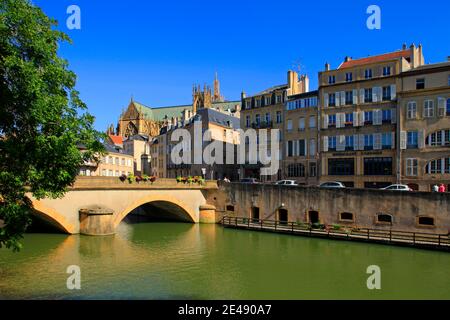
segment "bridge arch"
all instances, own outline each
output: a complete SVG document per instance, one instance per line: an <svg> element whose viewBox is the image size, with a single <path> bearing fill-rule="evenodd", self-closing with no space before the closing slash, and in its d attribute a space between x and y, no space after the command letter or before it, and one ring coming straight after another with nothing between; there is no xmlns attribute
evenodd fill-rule
<svg viewBox="0 0 450 320"><path fill-rule="evenodd" d="M143 197L134 202L129 205L123 210L115 215L114 222L114 228L116 228L124 218L134 210L142 206L147 204L158 203L166 203L175 207L179 209L184 213L186 220L193 223L198 221L198 212L184 202L175 196L163 194L151 194Z"/></svg>
<svg viewBox="0 0 450 320"><path fill-rule="evenodd" d="M53 225L58 229L65 233L70 234L74 234L78 233L77 227L71 223L60 213L53 209L46 206L39 201L33 201L33 206L34 212L33 214L44 219L49 222Z"/></svg>

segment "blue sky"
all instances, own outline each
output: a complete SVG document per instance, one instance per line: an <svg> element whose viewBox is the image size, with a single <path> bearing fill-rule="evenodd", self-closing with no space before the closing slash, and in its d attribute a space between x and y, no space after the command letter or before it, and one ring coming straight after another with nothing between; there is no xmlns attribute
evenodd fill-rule
<svg viewBox="0 0 450 320"><path fill-rule="evenodd" d="M335 69L347 55L356 58L397 50L405 43L423 44L426 63L444 61L450 54L450 28L449 24L450 4L448 0L431 0L414 5L415 1L326 1L322 0L310 1L288 0L266 1L243 0L211 1L169 1L41 0L32 1L59 22L59 29L67 33L73 40L73 44L61 46L61 55L69 60L71 69L78 74L77 88L92 114L96 116L96 128L103 131L109 123L116 123L123 108L128 105L131 95L138 101L153 107L191 103L192 83L212 83L215 70L219 74L222 92L228 100L238 100L243 89L250 95L273 85L286 83L286 71L300 65L303 72L308 73L311 79L311 89L317 89L317 73L322 70L326 61ZM381 7L381 30L369 30L366 26L366 9L371 3ZM66 28L67 6L77 4L81 10L81 30L70 30Z"/></svg>

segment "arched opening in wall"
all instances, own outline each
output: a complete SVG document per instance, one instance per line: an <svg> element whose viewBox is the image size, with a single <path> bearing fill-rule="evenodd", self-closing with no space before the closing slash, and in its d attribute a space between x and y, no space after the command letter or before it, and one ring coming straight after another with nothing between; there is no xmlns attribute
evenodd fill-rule
<svg viewBox="0 0 450 320"><path fill-rule="evenodd" d="M279 209L278 212L278 219L281 225L282 224L287 224L288 222L288 210L286 209Z"/></svg>
<svg viewBox="0 0 450 320"><path fill-rule="evenodd" d="M389 214L381 213L380 213L376 215L376 223L379 224L383 224L392 225L393 221L393 216Z"/></svg>
<svg viewBox="0 0 450 320"><path fill-rule="evenodd" d="M343 212L339 214L339 221L344 222L353 222L355 221L354 216L354 214L349 212Z"/></svg>
<svg viewBox="0 0 450 320"><path fill-rule="evenodd" d="M259 223L260 215L260 211L259 207L252 207L251 210L251 215L253 222L257 223L258 221Z"/></svg>
<svg viewBox="0 0 450 320"><path fill-rule="evenodd" d="M434 227L435 225L435 220L433 217L427 216L418 216L416 222L417 220L417 225L423 227Z"/></svg>
<svg viewBox="0 0 450 320"><path fill-rule="evenodd" d="M318 223L320 222L319 217L319 212L315 211L309 211L308 213L309 223L314 224Z"/></svg>
<svg viewBox="0 0 450 320"><path fill-rule="evenodd" d="M52 218L48 215L42 212L35 210L31 211L31 224L27 227L26 233L54 233L67 234L68 232L59 222Z"/></svg>
<svg viewBox="0 0 450 320"><path fill-rule="evenodd" d="M151 222L181 222L192 223L194 222L192 218L189 213L182 208L176 204L172 203L168 201L151 201L153 202L146 203L136 208L129 213L123 220L124 222L128 223Z"/></svg>
<svg viewBox="0 0 450 320"><path fill-rule="evenodd" d="M406 184L414 191L418 191L419 189L419 185L415 183L408 183L410 184Z"/></svg>

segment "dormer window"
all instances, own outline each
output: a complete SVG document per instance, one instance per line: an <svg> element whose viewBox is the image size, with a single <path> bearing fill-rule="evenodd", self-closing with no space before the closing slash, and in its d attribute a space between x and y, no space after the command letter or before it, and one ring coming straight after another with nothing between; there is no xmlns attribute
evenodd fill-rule
<svg viewBox="0 0 450 320"><path fill-rule="evenodd" d="M366 69L365 72L365 79L371 79L372 77L372 69Z"/></svg>
<svg viewBox="0 0 450 320"><path fill-rule="evenodd" d="M350 72L346 73L346 82L350 82L354 79L352 79L352 74L353 73Z"/></svg>
<svg viewBox="0 0 450 320"><path fill-rule="evenodd" d="M384 67L383 68L383 76L387 76L391 75L391 68L390 66L386 66Z"/></svg>
<svg viewBox="0 0 450 320"><path fill-rule="evenodd" d="M271 97L265 97L265 105L270 105L271 103Z"/></svg>
<svg viewBox="0 0 450 320"><path fill-rule="evenodd" d="M328 77L328 84L335 84L336 79L335 75L332 75Z"/></svg>

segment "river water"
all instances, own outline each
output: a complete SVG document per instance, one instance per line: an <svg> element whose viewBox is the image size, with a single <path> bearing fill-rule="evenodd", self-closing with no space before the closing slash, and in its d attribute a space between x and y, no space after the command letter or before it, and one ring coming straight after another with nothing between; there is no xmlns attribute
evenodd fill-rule
<svg viewBox="0 0 450 320"><path fill-rule="evenodd" d="M450 253L389 246L283 235L241 230L225 229L217 225L204 225L153 222L132 224L122 223L116 235L107 237L69 236L58 234L26 234L24 241L24 248L19 254L0 249L0 299L339 299L450 299ZM369 290L366 283L368 276L366 270L369 265L378 265L381 269L381 290ZM78 265L81 271L81 290L68 290L66 283L69 276L66 272L69 265Z"/></svg>

